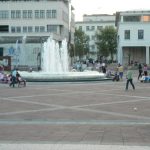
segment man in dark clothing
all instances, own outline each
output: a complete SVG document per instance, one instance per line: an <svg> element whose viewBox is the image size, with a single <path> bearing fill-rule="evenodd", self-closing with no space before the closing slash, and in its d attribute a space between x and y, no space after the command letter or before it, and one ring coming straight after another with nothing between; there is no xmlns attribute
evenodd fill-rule
<svg viewBox="0 0 150 150"><path fill-rule="evenodd" d="M138 79L138 81L141 76L142 78L142 71L143 73L142 65L140 63L138 67L139 72Z"/></svg>

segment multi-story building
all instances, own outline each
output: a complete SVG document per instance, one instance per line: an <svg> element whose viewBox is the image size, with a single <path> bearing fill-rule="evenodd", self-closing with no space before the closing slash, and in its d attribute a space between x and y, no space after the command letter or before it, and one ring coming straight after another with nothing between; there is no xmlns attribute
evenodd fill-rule
<svg viewBox="0 0 150 150"><path fill-rule="evenodd" d="M126 11L122 12L117 12L116 17L116 22L118 33L118 62L122 64L125 64L133 62L138 62L143 63L150 64L150 33L150 11Z"/></svg>
<svg viewBox="0 0 150 150"><path fill-rule="evenodd" d="M105 28L107 26L114 26L115 28L115 15L101 14L96 14L92 15L84 15L83 17L83 21L77 22L76 21L75 26L77 29L81 29L85 34L89 36L90 42L89 41L90 49L90 56L88 56L94 59L97 59L97 47L95 43L96 38L95 36L97 29Z"/></svg>
<svg viewBox="0 0 150 150"><path fill-rule="evenodd" d="M74 14L73 14L70 0L14 0L0 0L0 56L11 56L12 61L12 65L19 65L36 66L40 65L38 59L43 48L43 44L52 33L53 38L61 44L61 42L65 37L69 42L73 42L73 34L75 25L74 20ZM19 54L23 51L24 56ZM21 56L24 58L19 58ZM70 39L70 35L72 35L71 37Z"/></svg>

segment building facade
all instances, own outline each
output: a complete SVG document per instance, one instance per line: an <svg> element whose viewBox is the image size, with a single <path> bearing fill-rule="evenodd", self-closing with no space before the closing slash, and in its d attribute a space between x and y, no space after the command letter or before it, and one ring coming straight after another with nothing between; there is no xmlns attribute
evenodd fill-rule
<svg viewBox="0 0 150 150"><path fill-rule="evenodd" d="M24 65L29 66L33 66L38 67L40 62L40 54L43 48L43 44L51 34L53 38L61 45L62 40L65 38L69 42L73 42L73 35L75 26L74 17L70 0L14 0L0 0L0 52L0 56L11 56L12 64L13 66L17 65L24 66ZM19 53L25 54L23 55Z"/></svg>
<svg viewBox="0 0 150 150"><path fill-rule="evenodd" d="M89 57L95 59L97 59L97 47L95 43L96 38L95 34L96 34L97 29L101 29L106 27L107 26L114 26L115 28L115 15L99 14L95 14L93 15L84 15L83 17L83 21L77 22L76 21L75 26L77 29L81 29L85 34L89 36L90 42L89 41L90 48L90 52Z"/></svg>
<svg viewBox="0 0 150 150"><path fill-rule="evenodd" d="M123 12L117 12L116 15L116 22L118 33L118 62L122 64L127 64L133 62L143 63L150 64L150 33L150 11L125 11Z"/></svg>

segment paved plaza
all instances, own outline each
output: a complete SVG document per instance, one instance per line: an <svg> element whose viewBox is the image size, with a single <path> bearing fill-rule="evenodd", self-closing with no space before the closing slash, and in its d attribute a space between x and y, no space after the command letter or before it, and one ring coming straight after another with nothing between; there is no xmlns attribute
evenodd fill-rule
<svg viewBox="0 0 150 150"><path fill-rule="evenodd" d="M116 82L108 81L91 82L69 83L27 83L27 87L23 88L11 88L5 84L0 84L0 150L23 150L33 149L40 150L48 150L46 149L55 150L78 150L82 149L91 150L102 150L100 149L108 150L112 149L117 150L126 150L130 149L143 150L150 150L150 83L141 83L135 79L134 81L136 89L135 92L130 86L128 91L125 91L125 81Z"/></svg>

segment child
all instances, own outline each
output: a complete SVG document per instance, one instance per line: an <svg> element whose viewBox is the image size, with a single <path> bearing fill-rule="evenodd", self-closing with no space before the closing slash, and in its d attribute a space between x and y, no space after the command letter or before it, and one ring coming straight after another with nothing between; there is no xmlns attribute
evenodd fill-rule
<svg viewBox="0 0 150 150"><path fill-rule="evenodd" d="M120 79L117 71L116 71L114 76L113 81L119 81Z"/></svg>

